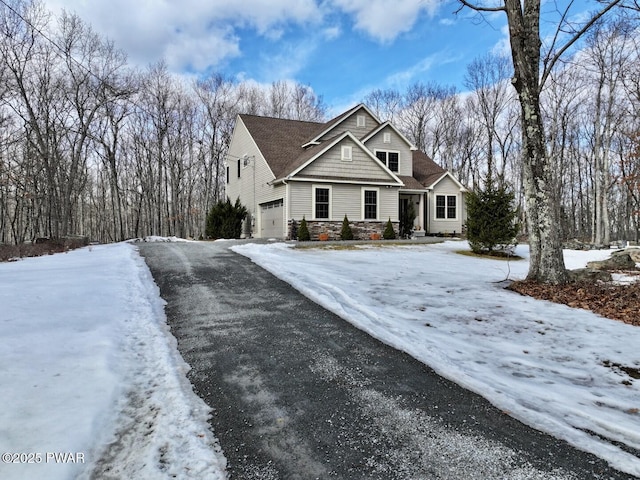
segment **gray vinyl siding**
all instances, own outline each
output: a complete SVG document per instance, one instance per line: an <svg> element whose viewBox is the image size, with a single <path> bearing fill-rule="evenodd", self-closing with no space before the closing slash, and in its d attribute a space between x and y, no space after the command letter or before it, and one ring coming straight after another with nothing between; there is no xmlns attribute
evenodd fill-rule
<svg viewBox="0 0 640 480"><path fill-rule="evenodd" d="M382 168L377 160L372 158L349 138L345 138L344 140L327 151L319 158L315 160L297 174L307 176L330 176L342 178L361 178L374 179L384 181L393 181L389 174ZM352 146L352 161L347 161L341 160L341 146Z"/></svg>
<svg viewBox="0 0 640 480"><path fill-rule="evenodd" d="M362 220L362 188L378 190L379 214L378 220L387 221L390 217L392 221L398 221L398 208L399 188L395 187L389 188L382 186L369 186L342 184L336 184L292 181L289 183L290 203L289 217L300 221L304 215L307 220L312 220L314 216L313 207L313 186L327 187L331 188L331 221L341 221L345 215L352 221Z"/></svg>
<svg viewBox="0 0 640 480"><path fill-rule="evenodd" d="M399 168L398 175L409 176L413 176L412 157L412 152L406 142L391 128L387 127L367 141L365 144L370 151L375 153L376 150L393 151L399 152ZM383 133L391 133L391 143L384 143L383 138Z"/></svg>
<svg viewBox="0 0 640 480"><path fill-rule="evenodd" d="M342 220L346 214L349 220L361 220L361 211L360 186L350 185L335 185L333 189L333 207L332 212L335 220Z"/></svg>
<svg viewBox="0 0 640 480"><path fill-rule="evenodd" d="M381 187L379 191L380 193L380 199L379 220L384 221L391 219L391 221L398 221L399 205L399 188L389 188Z"/></svg>
<svg viewBox="0 0 640 480"><path fill-rule="evenodd" d="M360 139L380 125L378 122L363 109L360 109L338 124L331 130L324 135L320 140L323 141L332 138L334 138L347 131L350 131L356 138ZM357 116L361 115L365 116L365 127L357 127Z"/></svg>
<svg viewBox="0 0 640 480"><path fill-rule="evenodd" d="M455 182L448 177L446 177L435 186L434 190L429 193L428 205L429 213L429 233L461 233L464 220L465 211L464 204L464 196L459 187ZM436 195L456 195L457 216L456 219L436 219Z"/></svg>
<svg viewBox="0 0 640 480"><path fill-rule="evenodd" d="M300 220L305 216L306 219L311 220L313 216L312 213L312 184L305 182L293 182L293 181L288 184L289 198L289 218Z"/></svg>
<svg viewBox="0 0 640 480"><path fill-rule="evenodd" d="M260 229L259 220L260 204L284 197L284 187L275 188L268 184L275 179L265 160L240 118L237 120L226 160L229 167L229 181L226 185L226 196L234 203L237 197L249 212L249 218L253 215L256 220L254 234L259 235ZM250 163L247 167L243 165L243 155L249 156ZM240 162L240 179L237 175L238 162Z"/></svg>

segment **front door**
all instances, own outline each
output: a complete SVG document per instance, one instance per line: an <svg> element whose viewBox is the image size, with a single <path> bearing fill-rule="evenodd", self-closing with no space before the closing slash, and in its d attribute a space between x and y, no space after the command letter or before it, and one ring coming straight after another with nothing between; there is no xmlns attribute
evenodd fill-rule
<svg viewBox="0 0 640 480"><path fill-rule="evenodd" d="M401 197L399 200L399 232L401 238L406 238L410 236L413 226L415 215L415 211L411 212L412 203L411 197Z"/></svg>

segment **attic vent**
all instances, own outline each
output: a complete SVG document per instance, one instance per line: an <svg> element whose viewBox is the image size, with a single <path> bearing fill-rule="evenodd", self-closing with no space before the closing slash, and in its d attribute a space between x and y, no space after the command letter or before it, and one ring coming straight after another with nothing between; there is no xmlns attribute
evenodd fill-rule
<svg viewBox="0 0 640 480"><path fill-rule="evenodd" d="M357 127L365 127L366 125L366 117L363 115L357 115Z"/></svg>
<svg viewBox="0 0 640 480"><path fill-rule="evenodd" d="M387 132L386 131L383 135L383 142L386 143L391 143L391 134Z"/></svg>
<svg viewBox="0 0 640 480"><path fill-rule="evenodd" d="M352 159L352 147L350 146L342 146L341 151L341 160L344 161L351 161Z"/></svg>

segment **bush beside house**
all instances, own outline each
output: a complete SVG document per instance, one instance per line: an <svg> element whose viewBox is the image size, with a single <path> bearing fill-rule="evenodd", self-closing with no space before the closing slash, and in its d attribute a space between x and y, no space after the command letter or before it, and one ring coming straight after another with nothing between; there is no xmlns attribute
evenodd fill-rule
<svg viewBox="0 0 640 480"><path fill-rule="evenodd" d="M227 239L240 238L242 231L242 223L248 215L248 211L240 202L239 197L233 205L230 200L220 201L212 207L207 217L206 228L205 233L208 238L216 239L223 238Z"/></svg>
<svg viewBox="0 0 640 480"><path fill-rule="evenodd" d="M383 238L387 240L394 239L396 238L396 234L392 223L390 219L389 219L385 227L383 234Z"/></svg>
<svg viewBox="0 0 640 480"><path fill-rule="evenodd" d="M352 240L354 239L354 235L348 220L346 214L343 220L341 232L341 240Z"/></svg>
<svg viewBox="0 0 640 480"><path fill-rule="evenodd" d="M310 233L308 229L307 222L304 216L303 217L299 227L297 234L297 239L300 241L309 241L310 239Z"/></svg>

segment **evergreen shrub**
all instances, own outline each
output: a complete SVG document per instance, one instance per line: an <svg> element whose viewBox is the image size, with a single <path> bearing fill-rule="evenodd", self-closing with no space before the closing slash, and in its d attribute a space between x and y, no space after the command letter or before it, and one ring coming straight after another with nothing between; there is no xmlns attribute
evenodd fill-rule
<svg viewBox="0 0 640 480"><path fill-rule="evenodd" d="M341 232L341 240L353 240L354 236L347 217L346 214L343 220Z"/></svg>
<svg viewBox="0 0 640 480"><path fill-rule="evenodd" d="M301 241L310 241L310 232L309 232L307 223L305 218L303 215L303 218L298 229L297 236L298 240Z"/></svg>
<svg viewBox="0 0 640 480"><path fill-rule="evenodd" d="M227 239L240 238L242 231L242 223L248 215L248 210L240 202L239 197L233 205L228 198L226 201L220 201L212 207L207 217L205 233L208 238L216 239L223 238Z"/></svg>
<svg viewBox="0 0 640 480"><path fill-rule="evenodd" d="M385 227L383 234L383 238L387 240L394 239L396 238L396 234L391 221L390 217Z"/></svg>

